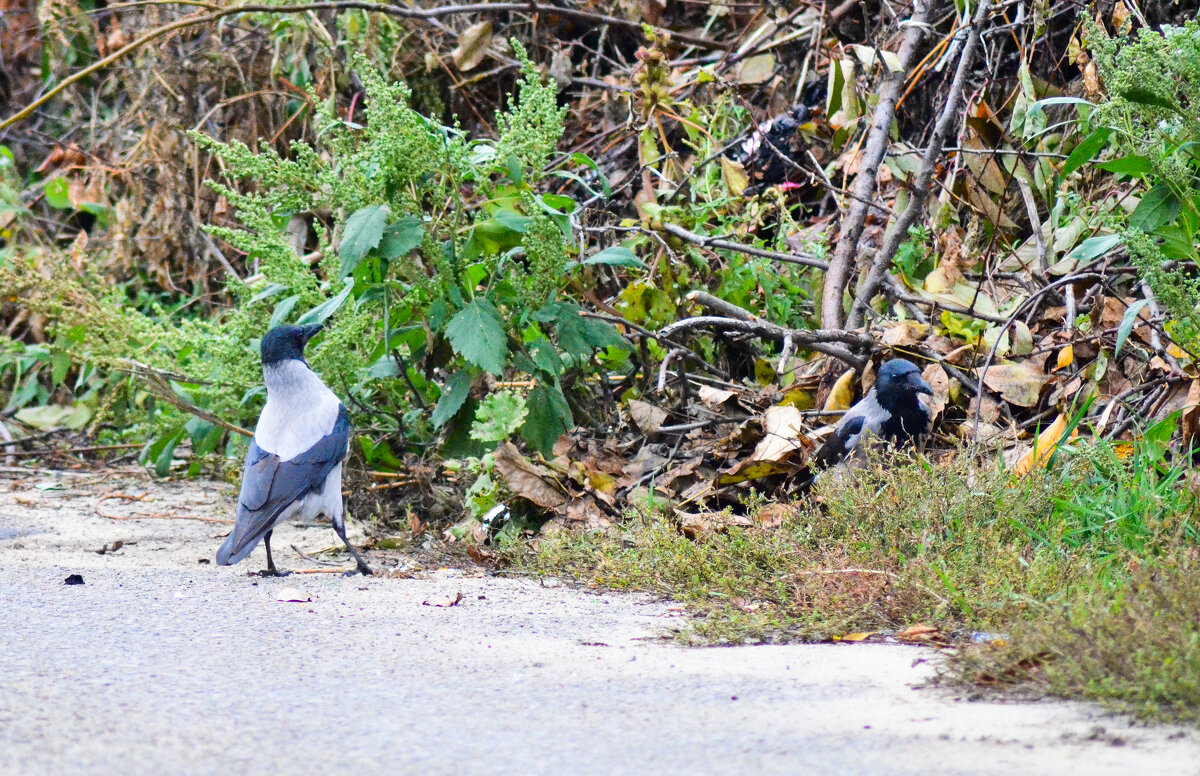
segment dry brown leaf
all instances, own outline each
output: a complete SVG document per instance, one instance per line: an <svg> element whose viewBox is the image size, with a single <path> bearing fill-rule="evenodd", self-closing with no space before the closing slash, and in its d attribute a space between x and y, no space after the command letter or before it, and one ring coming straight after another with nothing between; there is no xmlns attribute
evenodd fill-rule
<svg viewBox="0 0 1200 776"><path fill-rule="evenodd" d="M656 433L666 421L668 415L666 411L647 402L632 399L629 403L629 410L632 420L643 433L648 435Z"/></svg>
<svg viewBox="0 0 1200 776"><path fill-rule="evenodd" d="M913 346L919 343L929 334L931 329L931 325L910 321L902 321L888 327L881 335L882 342L888 346L895 347Z"/></svg>
<svg viewBox="0 0 1200 776"><path fill-rule="evenodd" d="M504 442L497 447L493 455L495 469L501 476L506 486L515 494L547 509L558 509L566 503L567 498L557 486L558 481L549 470L537 465L526 459L512 443Z"/></svg>
<svg viewBox="0 0 1200 776"><path fill-rule="evenodd" d="M759 527L766 528L776 528L783 524L787 518L791 516L795 511L795 507L791 505L778 502L774 502L766 505L757 511L754 516L754 521Z"/></svg>
<svg viewBox="0 0 1200 776"><path fill-rule="evenodd" d="M923 370L922 376L932 389L933 393L928 402L928 406L934 420L941 415L949 401L949 378L945 370L940 364L932 363Z"/></svg>
<svg viewBox="0 0 1200 776"><path fill-rule="evenodd" d="M982 378L988 388L999 393L1005 400L1022 407L1032 407L1038 400L1042 388L1049 379L1047 375L1040 370L1025 363L1010 363L990 366Z"/></svg>
<svg viewBox="0 0 1200 776"><path fill-rule="evenodd" d="M750 461L780 461L791 456L794 451L805 449L806 438L803 432L803 414L793 406L772 406L765 411L762 418L764 435L750 457Z"/></svg>
<svg viewBox="0 0 1200 776"><path fill-rule="evenodd" d="M725 389L720 389L709 386L700 386L697 392L698 398L707 406L714 408L718 407L737 396L737 392Z"/></svg>
<svg viewBox="0 0 1200 776"><path fill-rule="evenodd" d="M456 48L451 51L451 59L459 70L465 72L477 67L486 55L492 39L492 23L489 19L470 26L459 35Z"/></svg>
<svg viewBox="0 0 1200 776"><path fill-rule="evenodd" d="M945 641L946 637L941 632L938 628L932 626L919 624L911 626L896 634L896 638L908 642L924 643Z"/></svg>
<svg viewBox="0 0 1200 776"><path fill-rule="evenodd" d="M1186 398L1186 404L1181 416L1181 425L1182 443L1184 448L1190 447L1195 440L1200 429L1200 380L1194 380L1190 383Z"/></svg>

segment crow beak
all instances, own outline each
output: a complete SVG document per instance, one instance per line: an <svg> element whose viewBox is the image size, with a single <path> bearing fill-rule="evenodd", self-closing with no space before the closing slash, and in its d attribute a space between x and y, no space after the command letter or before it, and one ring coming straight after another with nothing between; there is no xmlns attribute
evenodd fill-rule
<svg viewBox="0 0 1200 776"><path fill-rule="evenodd" d="M300 327L302 332L303 339L305 344L317 334L322 331L324 327L323 324L317 323L319 324L311 324Z"/></svg>
<svg viewBox="0 0 1200 776"><path fill-rule="evenodd" d="M915 393L922 394L933 395L933 391L931 387L918 373L914 373L910 381L910 385Z"/></svg>

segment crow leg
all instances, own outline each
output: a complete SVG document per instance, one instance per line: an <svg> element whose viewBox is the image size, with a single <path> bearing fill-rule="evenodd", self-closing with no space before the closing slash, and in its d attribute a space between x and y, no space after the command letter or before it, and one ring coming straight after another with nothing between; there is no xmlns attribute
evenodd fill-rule
<svg viewBox="0 0 1200 776"><path fill-rule="evenodd" d="M260 572L260 576L269 577L280 577L287 576L290 572L280 572L276 567L273 561L270 545L270 539L273 531L268 531L263 538L267 556L267 570Z"/></svg>
<svg viewBox="0 0 1200 776"><path fill-rule="evenodd" d="M372 571L361 556L349 542L346 536L344 523L334 520L333 525L335 531L356 561L358 572L364 575L372 575Z"/></svg>

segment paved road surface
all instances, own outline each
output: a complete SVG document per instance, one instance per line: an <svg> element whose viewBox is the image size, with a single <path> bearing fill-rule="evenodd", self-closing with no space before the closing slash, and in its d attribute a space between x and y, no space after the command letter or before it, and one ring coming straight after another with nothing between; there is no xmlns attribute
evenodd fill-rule
<svg viewBox="0 0 1200 776"><path fill-rule="evenodd" d="M965 702L942 689L913 689L931 675L933 652L888 644L682 649L657 637L682 617L674 606L643 597L595 594L519 580L470 577L471 571L434 570L417 579L297 575L281 580L250 579L245 572L262 566L261 550L239 567L219 568L198 561L212 557L227 526L188 520L110 520L96 514L97 501L105 492L150 493L147 501L104 500L98 507L107 514L228 516L228 488L215 484L64 480L62 489L37 490L53 479L0 479L0 774L729 774L1122 774L1146 771L1200 775L1200 746L1194 731L1139 727L1087 704ZM276 531L281 567L313 568L290 547L311 551L337 543L329 529L292 527ZM276 601L282 588L295 588L314 600L303 603ZM102 555L95 551L120 539L126 546ZM83 576L83 586L62 584L74 572ZM453 607L431 606L458 595L464 598Z"/></svg>

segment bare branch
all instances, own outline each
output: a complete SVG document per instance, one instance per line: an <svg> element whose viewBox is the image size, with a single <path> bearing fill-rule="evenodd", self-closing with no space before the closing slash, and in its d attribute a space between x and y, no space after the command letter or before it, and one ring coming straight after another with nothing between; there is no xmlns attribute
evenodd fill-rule
<svg viewBox="0 0 1200 776"><path fill-rule="evenodd" d="M970 25L970 29L950 88L950 92L939 116L919 171L911 186L909 202L905 209L891 226L884 239L884 244L876 257L866 280L860 288L847 320L847 328L855 328L861 325L865 311L883 280L899 247L907 238L909 229L924 211L932 177L938 160L946 143L959 120L959 108L962 101L966 75L978 47L981 28L987 18L993 0L981 0ZM825 285L828 291L829 285L828 278Z"/></svg>
<svg viewBox="0 0 1200 776"><path fill-rule="evenodd" d="M888 146L888 137L896 106L927 26L935 0L928 0L924 5L918 5L911 24L907 26L898 56L900 63L899 71L885 73L870 127L854 184L851 206L843 222L838 242L824 282L821 316L823 327L829 329L841 328L842 299L856 258L858 244L865 226L866 216L875 192L878 169Z"/></svg>

